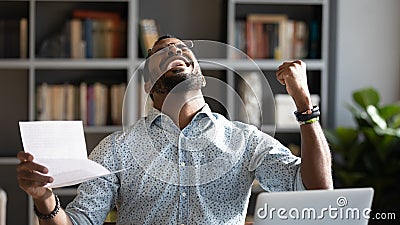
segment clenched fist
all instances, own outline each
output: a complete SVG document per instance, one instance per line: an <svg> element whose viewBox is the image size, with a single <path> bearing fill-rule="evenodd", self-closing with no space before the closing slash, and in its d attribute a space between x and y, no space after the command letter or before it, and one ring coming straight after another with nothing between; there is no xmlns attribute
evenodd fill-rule
<svg viewBox="0 0 400 225"><path fill-rule="evenodd" d="M282 63L278 68L276 75L277 80L283 85L285 85L288 93L293 99L299 112L304 111L308 109L312 109L313 105L312 104L307 82L306 65L303 61L299 60L288 62Z"/></svg>

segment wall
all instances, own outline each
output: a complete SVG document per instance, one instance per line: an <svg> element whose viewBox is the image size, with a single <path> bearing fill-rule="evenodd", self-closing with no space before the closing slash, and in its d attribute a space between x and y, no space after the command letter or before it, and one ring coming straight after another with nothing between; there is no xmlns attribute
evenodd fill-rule
<svg viewBox="0 0 400 225"><path fill-rule="evenodd" d="M344 105L352 102L351 95L354 90L368 86L374 87L380 92L383 103L390 103L400 100L400 14L398 13L400 9L400 1L396 0L338 0L336 6L337 10L336 45L336 67L335 114L334 118L336 126L344 125L346 126L354 124L350 113Z"/></svg>

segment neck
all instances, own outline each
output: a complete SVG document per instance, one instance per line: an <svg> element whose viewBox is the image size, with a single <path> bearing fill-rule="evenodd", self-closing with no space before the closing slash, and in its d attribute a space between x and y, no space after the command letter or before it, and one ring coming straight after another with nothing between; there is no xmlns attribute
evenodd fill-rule
<svg viewBox="0 0 400 225"><path fill-rule="evenodd" d="M196 114L196 113L200 111L205 104L205 101L203 96L201 90L193 90L195 91L190 91L183 93L173 93L162 95L158 94L154 94L154 107L170 117L173 121L181 130L187 126L191 121Z"/></svg>

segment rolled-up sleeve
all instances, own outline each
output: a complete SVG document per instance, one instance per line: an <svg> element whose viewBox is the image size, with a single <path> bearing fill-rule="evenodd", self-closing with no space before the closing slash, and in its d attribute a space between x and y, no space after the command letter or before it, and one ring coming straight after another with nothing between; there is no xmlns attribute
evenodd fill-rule
<svg viewBox="0 0 400 225"><path fill-rule="evenodd" d="M268 135L259 131L255 131L250 144L252 147L252 154L249 166L249 170L254 173L255 178L259 181L261 187L267 191L273 192L282 191L292 191L305 190L302 180L300 167L302 159L292 154L290 150L281 144L280 142Z"/></svg>
<svg viewBox="0 0 400 225"><path fill-rule="evenodd" d="M103 224L108 212L115 207L118 194L119 186L118 178L116 174L111 174L106 176L100 177L83 183L78 187L77 196L71 203L69 203L65 210L75 225L98 225ZM117 161L114 156L114 146L113 135L110 135L101 141L97 147L92 152L89 157L92 160L99 163L111 171L117 170L118 166Z"/></svg>

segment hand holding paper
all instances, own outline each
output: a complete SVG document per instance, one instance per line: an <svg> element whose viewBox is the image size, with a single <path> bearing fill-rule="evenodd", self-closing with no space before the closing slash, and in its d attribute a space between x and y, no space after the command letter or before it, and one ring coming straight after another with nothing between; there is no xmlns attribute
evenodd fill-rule
<svg viewBox="0 0 400 225"><path fill-rule="evenodd" d="M35 162L48 168L49 172L48 175L53 177L54 181L45 187L53 188L71 185L75 184L112 173L99 164L88 159L83 129L83 125L81 121L36 121L34 122L19 122L21 136L25 152L28 152L34 156Z"/></svg>

